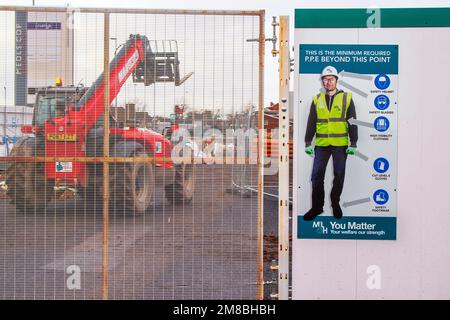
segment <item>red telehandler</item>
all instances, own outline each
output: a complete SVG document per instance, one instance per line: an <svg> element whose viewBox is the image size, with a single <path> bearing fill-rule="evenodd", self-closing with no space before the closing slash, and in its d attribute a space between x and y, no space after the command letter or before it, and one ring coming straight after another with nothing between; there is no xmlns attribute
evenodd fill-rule
<svg viewBox="0 0 450 320"><path fill-rule="evenodd" d="M103 157L103 125L105 86L103 73L90 88L69 86L65 87L58 86L37 89L32 126L22 126L22 132L28 134L16 144L11 153L12 157L42 156L59 157ZM167 158L171 159L172 143L163 136L151 130L132 127L117 128L111 118L109 157L155 157L155 162L134 162L111 163L109 173L110 204L116 210L142 214L150 206L155 183L155 168L159 167L173 170L173 174L165 186L165 195L168 200L177 203L190 201L193 196L195 180L192 164L175 164L171 161L167 163ZM103 165L99 163L75 162L32 162L10 161L6 174L7 193L15 207L23 212L33 212L44 211L53 195L55 186L75 189L88 201L99 201L102 197L102 185ZM147 37L142 35L131 35L110 63L109 90L109 106L115 99L124 83L132 74L133 81L143 83L147 86L157 82L173 82L177 87L193 74L191 73L180 79L178 54L177 49L167 52L153 51Z"/></svg>

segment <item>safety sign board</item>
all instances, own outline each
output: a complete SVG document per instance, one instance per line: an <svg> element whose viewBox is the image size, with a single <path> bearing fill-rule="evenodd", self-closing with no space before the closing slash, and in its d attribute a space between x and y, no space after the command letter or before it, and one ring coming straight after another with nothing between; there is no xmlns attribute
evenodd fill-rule
<svg viewBox="0 0 450 320"><path fill-rule="evenodd" d="M297 222L297 238L334 239L396 240L397 193L397 127L398 105L398 45L324 44L299 44L298 74L296 86L298 100L294 112L299 113L296 117L297 135L294 139L298 147L296 180ZM313 100L323 92L325 97L329 94L333 95L333 86L321 79L322 71L329 66L329 73L335 68L337 77L336 92L351 93L351 102L345 114L340 118L332 116L331 108L339 108L339 100L342 105L344 100L326 98L329 111L329 119L323 119L325 112L316 109ZM313 154L305 153L308 118L314 119L314 137L311 143ZM342 145L342 140L336 139L339 135L348 137L348 145ZM345 129L336 124L345 117ZM317 130L320 130L321 144L317 146ZM356 144L356 151L346 150L350 144ZM332 130L346 130L345 134Z"/></svg>
<svg viewBox="0 0 450 320"><path fill-rule="evenodd" d="M55 172L72 172L73 167L72 162L56 162L55 165Z"/></svg>

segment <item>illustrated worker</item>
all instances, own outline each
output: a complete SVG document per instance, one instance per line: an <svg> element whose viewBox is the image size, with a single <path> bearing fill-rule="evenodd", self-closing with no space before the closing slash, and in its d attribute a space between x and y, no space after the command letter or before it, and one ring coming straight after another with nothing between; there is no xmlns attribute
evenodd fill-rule
<svg viewBox="0 0 450 320"><path fill-rule="evenodd" d="M314 96L310 109L305 136L305 152L310 155L315 154L311 178L312 184L312 207L302 218L308 221L323 213L324 199L325 194L324 189L324 181L326 168L331 155L333 160L334 178L331 193L331 203L334 217L338 219L342 218L342 211L339 203L344 184L346 161L348 154L354 155L356 151L356 145L358 138L357 126L349 123L348 120L352 118L356 119L356 113L351 93L336 89L339 76L336 69L332 66L328 66L323 69L321 76L322 85L325 91ZM311 144L315 134L315 148Z"/></svg>

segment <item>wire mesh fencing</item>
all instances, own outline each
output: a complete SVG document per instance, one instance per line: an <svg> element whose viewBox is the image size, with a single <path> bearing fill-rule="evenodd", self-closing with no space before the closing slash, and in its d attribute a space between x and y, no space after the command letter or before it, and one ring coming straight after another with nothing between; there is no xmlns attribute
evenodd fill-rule
<svg viewBox="0 0 450 320"><path fill-rule="evenodd" d="M0 79L3 89L0 95L2 134L1 148L0 247L0 298L7 299L246 299L262 298L262 147L260 141L262 125L263 12L223 11L128 10L0 7ZM236 176L257 190L249 194L238 191Z"/></svg>

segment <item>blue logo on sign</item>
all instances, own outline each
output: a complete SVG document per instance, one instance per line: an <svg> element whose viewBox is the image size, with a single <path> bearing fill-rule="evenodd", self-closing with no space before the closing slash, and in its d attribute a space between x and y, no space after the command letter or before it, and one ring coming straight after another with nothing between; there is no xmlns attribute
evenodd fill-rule
<svg viewBox="0 0 450 320"><path fill-rule="evenodd" d="M374 126L376 130L380 132L384 132L384 131L388 130L390 124L388 119L385 117L377 117L374 122Z"/></svg>
<svg viewBox="0 0 450 320"><path fill-rule="evenodd" d="M389 168L389 163L387 160L387 159L381 157L379 158L378 158L374 161L373 166L376 172L381 173L385 173Z"/></svg>
<svg viewBox="0 0 450 320"><path fill-rule="evenodd" d="M390 102L389 98L385 95L379 95L375 98L374 103L375 107L380 110L384 110L388 108L390 104Z"/></svg>
<svg viewBox="0 0 450 320"><path fill-rule="evenodd" d="M386 89L389 87L390 83L390 78L385 74L379 74L375 79L374 81L377 88L381 90Z"/></svg>
<svg viewBox="0 0 450 320"><path fill-rule="evenodd" d="M389 199L389 196L387 191L382 189L379 189L375 191L373 195L373 200L379 205L383 205L387 203Z"/></svg>

